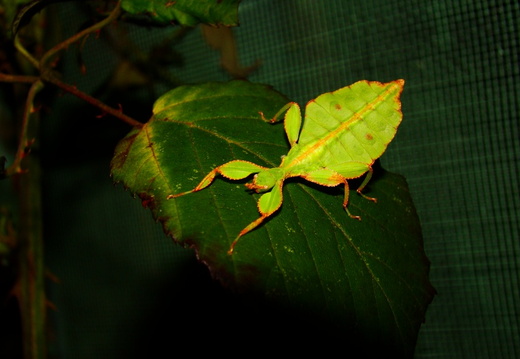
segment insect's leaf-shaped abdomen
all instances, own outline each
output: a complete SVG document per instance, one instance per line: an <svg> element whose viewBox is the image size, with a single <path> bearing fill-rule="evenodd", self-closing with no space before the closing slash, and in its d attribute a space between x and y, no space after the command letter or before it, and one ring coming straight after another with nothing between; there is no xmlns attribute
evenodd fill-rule
<svg viewBox="0 0 520 359"><path fill-rule="evenodd" d="M315 100L309 102L306 107L304 124L298 142L304 152L317 150L321 152L317 158L322 160L325 167L352 161L371 164L384 153L385 149L394 137L402 118L400 98L404 83L403 79L384 83L369 81L359 81L350 86L318 96Z"/></svg>

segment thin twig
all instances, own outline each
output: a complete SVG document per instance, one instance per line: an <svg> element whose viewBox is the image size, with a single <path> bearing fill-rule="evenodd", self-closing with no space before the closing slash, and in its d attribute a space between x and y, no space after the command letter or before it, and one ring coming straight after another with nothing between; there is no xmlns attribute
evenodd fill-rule
<svg viewBox="0 0 520 359"><path fill-rule="evenodd" d="M104 27L109 24L119 16L121 12L121 1L119 1L114 8L110 13L108 17L84 30L76 34L62 42L56 45L45 53L41 59L39 63L39 67L42 72L48 67L48 63L52 58L56 54L60 51L65 49L74 43L82 39L83 37L100 30Z"/></svg>

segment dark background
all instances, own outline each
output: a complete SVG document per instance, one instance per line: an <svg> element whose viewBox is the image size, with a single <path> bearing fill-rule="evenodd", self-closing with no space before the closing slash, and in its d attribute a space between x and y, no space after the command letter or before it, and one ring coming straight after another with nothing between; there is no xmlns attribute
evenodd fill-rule
<svg viewBox="0 0 520 359"><path fill-rule="evenodd" d="M248 80L268 84L301 104L319 95L364 79L386 82L399 78L407 80L402 98L404 122L381 162L386 169L406 176L423 226L425 251L431 261L431 281L439 293L430 306L419 335L415 358L520 358L519 295L520 252L519 229L520 206L519 177L520 138L518 129L520 92L519 49L520 4L516 1L433 1L407 0L379 1L243 0L240 6L240 27L235 30L240 61L245 67L260 59L262 64ZM211 281L204 267L195 264L193 253L174 244L135 199L120 186L113 185L109 176L109 161L116 143L130 128L110 118L96 118L97 111L68 96L59 97L45 126L43 143L46 263L61 283L49 285L50 298L58 310L51 315L51 349L56 358L118 358L147 357L163 347L173 354L187 346L196 352L214 332L225 350L244 325L219 312L243 307L229 303L227 294ZM206 46L198 28L188 33L175 47L184 62L167 68L181 84L230 79L219 67L219 54ZM109 94L99 88L119 62L112 45L101 39L91 39L85 45L86 76L79 73L72 53L67 55L64 71L67 81L86 91L100 91L110 103ZM153 97L147 88L133 89L112 100L123 105L125 111L145 122L151 113L150 100L168 90L168 84L155 85ZM160 41L171 31L129 27L129 38L144 51ZM63 30L74 32L83 19L74 4L61 4L60 17ZM271 328L264 320L265 331L281 334L280 328ZM229 324L227 332L214 323ZM293 345L303 345L296 338Z"/></svg>

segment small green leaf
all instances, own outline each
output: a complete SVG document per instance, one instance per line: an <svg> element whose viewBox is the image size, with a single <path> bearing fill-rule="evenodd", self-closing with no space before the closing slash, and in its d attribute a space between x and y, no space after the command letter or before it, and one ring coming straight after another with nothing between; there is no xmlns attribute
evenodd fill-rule
<svg viewBox="0 0 520 359"><path fill-rule="evenodd" d="M6 24L10 24L12 36L14 37L20 28L28 24L31 18L40 11L47 5L58 0L53 1L33 0L0 0L0 8L3 12L3 15L6 20Z"/></svg>
<svg viewBox="0 0 520 359"><path fill-rule="evenodd" d="M259 227L242 237L232 256L226 254L231 242L244 227L259 216L257 206L259 195L250 193L243 185L248 180L234 181L219 177L208 187L198 192L167 200L167 196L191 190L214 168L235 159L246 160L265 167L277 167L289 148L282 124L269 124L262 120L259 111L269 119L289 100L266 86L239 81L178 87L155 101L152 119L140 129L134 129L118 144L112 163L112 177L141 198L175 241L194 247L200 260L207 264L213 275L227 285L243 290L261 292L268 298L325 318L347 333L354 333L365 341L395 348L403 357L412 355L419 328L435 291L428 280L429 264L423 250L420 225L404 178L374 166L374 177L365 189L367 195L377 198L378 203L371 202L351 191L349 209L362 217L361 221L350 218L343 209L343 187L327 188L297 179L287 180L283 189L283 206ZM359 184L354 181L350 188L355 190Z"/></svg>
<svg viewBox="0 0 520 359"><path fill-rule="evenodd" d="M143 14L147 14L155 21L159 23L169 23L175 21L186 26L194 26L200 23L215 25L235 26L238 25L238 5L241 0L122 0L122 8L129 13L134 15Z"/></svg>

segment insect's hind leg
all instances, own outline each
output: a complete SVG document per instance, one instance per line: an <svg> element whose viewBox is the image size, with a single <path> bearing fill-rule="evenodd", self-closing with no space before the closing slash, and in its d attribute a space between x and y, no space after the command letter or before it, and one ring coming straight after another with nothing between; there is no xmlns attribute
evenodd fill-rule
<svg viewBox="0 0 520 359"><path fill-rule="evenodd" d="M356 215L351 214L351 213L348 208L349 194L349 187L347 179L345 179L344 182L344 197L343 206L345 210L349 216L350 217L354 219L361 220L361 217ZM372 168L370 167L367 174L365 178L361 184L356 191L356 192L364 198L373 202L377 202L377 199L372 197L367 196L361 192L370 180L373 172Z"/></svg>
<svg viewBox="0 0 520 359"><path fill-rule="evenodd" d="M347 179L344 179L343 184L344 182L344 196L343 207L346 212L349 216L350 217L354 219L361 220L361 217L356 215L352 215L348 208L349 194L349 187Z"/></svg>
<svg viewBox="0 0 520 359"><path fill-rule="evenodd" d="M371 166L369 166L365 177L361 184L357 189L356 192L364 198L371 201L375 203L377 202L377 199L366 195L361 192L366 186L370 180L373 174L373 170Z"/></svg>

